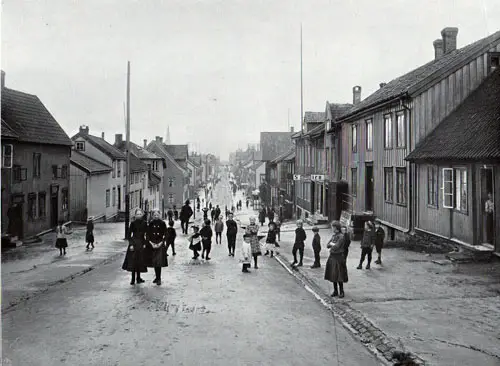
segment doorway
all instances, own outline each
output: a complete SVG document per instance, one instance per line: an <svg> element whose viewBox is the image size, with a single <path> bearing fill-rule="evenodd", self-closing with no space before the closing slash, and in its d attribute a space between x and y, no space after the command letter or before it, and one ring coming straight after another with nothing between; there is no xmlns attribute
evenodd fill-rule
<svg viewBox="0 0 500 366"><path fill-rule="evenodd" d="M117 189L117 194L118 202L117 200L118 206L117 204L118 210L119 212L121 209L121 198L122 200L121 192L121 186L118 186Z"/></svg>
<svg viewBox="0 0 500 366"><path fill-rule="evenodd" d="M310 184L310 196L311 194L310 201L310 206L311 204L310 211L312 215L315 211L315 183L311 181Z"/></svg>
<svg viewBox="0 0 500 366"><path fill-rule="evenodd" d="M495 201L494 192L494 188L493 167L484 167L480 169L481 189L481 195L480 199L481 205L481 228L482 226L481 235L481 242L494 245L496 236L495 219L495 212L493 202Z"/></svg>
<svg viewBox="0 0 500 366"><path fill-rule="evenodd" d="M56 194L51 196L51 225L52 227L56 227L58 224L59 219L58 216L58 195Z"/></svg>
<svg viewBox="0 0 500 366"><path fill-rule="evenodd" d="M373 164L371 163L366 163L365 170L366 174L365 175L365 205L366 211L370 211L373 212L374 187L373 168Z"/></svg>
<svg viewBox="0 0 500 366"><path fill-rule="evenodd" d="M8 227L7 231L11 236L16 237L20 239L24 239L24 222L23 218L24 208L24 195L14 195L12 198L12 204L9 208L7 212L8 220Z"/></svg>

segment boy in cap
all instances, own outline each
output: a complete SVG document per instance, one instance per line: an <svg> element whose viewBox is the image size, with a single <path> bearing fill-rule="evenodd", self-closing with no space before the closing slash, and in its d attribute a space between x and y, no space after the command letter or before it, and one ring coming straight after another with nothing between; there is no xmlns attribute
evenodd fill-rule
<svg viewBox="0 0 500 366"><path fill-rule="evenodd" d="M378 255L378 259L374 262L377 264L381 265L381 253L383 246L385 237L385 233L383 229L379 220L375 220L375 229L376 227L375 236L375 247Z"/></svg>
<svg viewBox="0 0 500 366"><path fill-rule="evenodd" d="M320 256L321 246L320 241L321 239L319 233L319 228L315 226L311 229L314 234L312 245L314 253L314 259L315 257L314 264L310 267L313 268L319 268L321 267L320 260Z"/></svg>
<svg viewBox="0 0 500 366"><path fill-rule="evenodd" d="M295 231L295 242L292 251L292 253L294 257L294 261L292 265L302 266L303 264L304 247L304 243L307 237L305 232L303 228L303 223L300 219L297 222L297 227ZM297 259L297 251L299 251L300 257L300 261L298 264Z"/></svg>

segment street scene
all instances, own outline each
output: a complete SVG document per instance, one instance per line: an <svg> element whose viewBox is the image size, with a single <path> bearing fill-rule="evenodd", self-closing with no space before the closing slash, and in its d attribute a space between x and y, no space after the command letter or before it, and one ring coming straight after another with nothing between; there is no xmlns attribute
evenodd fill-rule
<svg viewBox="0 0 500 366"><path fill-rule="evenodd" d="M147 365L372 365L411 366L500 365L500 115L500 29L500 6L493 0L473 4L468 1L361 3L255 1L88 1L76 4L58 0L48 3L21 1L4 3L2 17L1 124L1 294L1 365Z"/></svg>

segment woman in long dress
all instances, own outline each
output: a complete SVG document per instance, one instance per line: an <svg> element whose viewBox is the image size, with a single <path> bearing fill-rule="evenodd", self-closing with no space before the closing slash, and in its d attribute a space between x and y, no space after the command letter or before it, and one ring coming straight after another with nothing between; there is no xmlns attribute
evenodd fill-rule
<svg viewBox="0 0 500 366"><path fill-rule="evenodd" d="M343 284L348 282L348 276L345 255L344 256L345 246L345 240L344 236L341 232L341 226L339 222L333 222L332 226L334 233L327 245L330 251L330 254L326 264L324 279L333 283L334 291L331 295L333 297L339 296L340 298L344 298L344 293Z"/></svg>
<svg viewBox="0 0 500 366"><path fill-rule="evenodd" d="M131 285L135 285L136 279L138 284L145 282L140 275L147 272L147 268L144 259L144 251L146 247L146 237L148 226L144 218L144 213L141 209L137 209L135 213L135 220L130 224L129 235L130 239L122 269L132 273L131 281Z"/></svg>
<svg viewBox="0 0 500 366"><path fill-rule="evenodd" d="M262 255L261 251L260 240L258 236L259 227L256 223L255 217L250 217L250 224L246 227L245 232L245 236L249 239L251 247L251 251L254 261L254 268L258 270L257 260L258 262L258 256Z"/></svg>
<svg viewBox="0 0 500 366"><path fill-rule="evenodd" d="M152 282L161 285L161 268L168 266L166 247L165 243L166 239L167 228L165 222L161 218L160 210L155 210L153 213L153 220L150 221L147 234L148 243L147 248L149 252L147 267L153 267L155 272L155 278Z"/></svg>

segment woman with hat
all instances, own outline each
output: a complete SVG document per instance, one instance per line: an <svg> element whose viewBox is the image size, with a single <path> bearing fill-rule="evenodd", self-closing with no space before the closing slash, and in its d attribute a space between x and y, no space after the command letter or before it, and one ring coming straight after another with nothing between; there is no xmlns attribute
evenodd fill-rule
<svg viewBox="0 0 500 366"><path fill-rule="evenodd" d="M122 267L122 269L132 273L131 281L131 285L135 285L136 279L138 284L145 282L140 276L141 273L147 273L147 268L144 262L144 250L146 246L146 237L148 229L148 226L144 219L144 212L139 207L135 212L135 220L130 224L129 233L129 243L126 255Z"/></svg>
<svg viewBox="0 0 500 366"><path fill-rule="evenodd" d="M256 217L249 217L250 224L246 227L245 232L245 236L247 240L249 240L251 248L251 252L254 260L254 268L258 270L258 257L262 254L258 235L259 227L256 223Z"/></svg>
<svg viewBox="0 0 500 366"><path fill-rule="evenodd" d="M87 244L86 249L89 250L90 248L91 245L93 250L94 248L94 238L93 231L94 229L93 218L91 215L88 219L86 229L86 242Z"/></svg>
<svg viewBox="0 0 500 366"><path fill-rule="evenodd" d="M147 263L147 267L153 267L155 272L155 278L152 282L161 285L161 267L168 267L168 263L165 243L166 239L167 228L165 222L161 218L160 210L153 210L153 218L150 222L148 227L147 236L148 244L147 248L149 253Z"/></svg>
<svg viewBox="0 0 500 366"><path fill-rule="evenodd" d="M335 232L326 247L330 250L330 254L326 264L324 279L333 283L334 291L331 295L333 297L339 296L340 298L344 298L344 293L343 284L348 282L348 276L346 262L344 252L345 240L344 236L341 232L341 224L337 221L332 222L332 228Z"/></svg>

